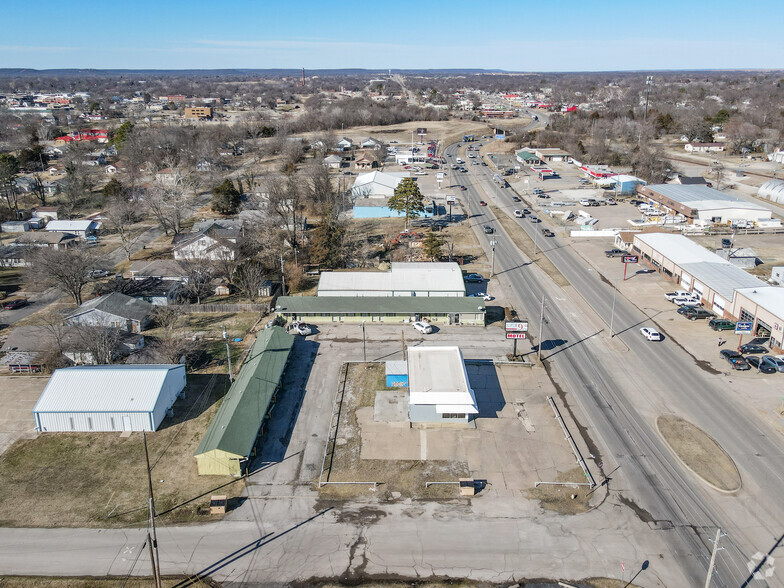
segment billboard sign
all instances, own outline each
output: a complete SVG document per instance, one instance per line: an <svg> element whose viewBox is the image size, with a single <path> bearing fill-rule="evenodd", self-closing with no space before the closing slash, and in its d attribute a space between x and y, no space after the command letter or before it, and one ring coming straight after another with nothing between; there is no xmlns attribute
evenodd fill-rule
<svg viewBox="0 0 784 588"><path fill-rule="evenodd" d="M427 128L417 128L417 132L416 134L421 136L427 134Z"/></svg>
<svg viewBox="0 0 784 588"><path fill-rule="evenodd" d="M626 255L622 256L622 262L625 264L634 263L638 263L638 256L636 255Z"/></svg>
<svg viewBox="0 0 784 588"><path fill-rule="evenodd" d="M524 332L528 331L528 322L524 321L509 321L505 323L505 330L508 332Z"/></svg>
<svg viewBox="0 0 784 588"><path fill-rule="evenodd" d="M735 329L735 334L741 335L746 334L751 334L752 332L753 322L737 322Z"/></svg>
<svg viewBox="0 0 784 588"><path fill-rule="evenodd" d="M507 332L506 335L506 339L526 339L526 335L528 335L524 332Z"/></svg>
<svg viewBox="0 0 784 588"><path fill-rule="evenodd" d="M445 176L446 175L442 172L437 172L436 175L436 179L439 180L443 180Z"/></svg>

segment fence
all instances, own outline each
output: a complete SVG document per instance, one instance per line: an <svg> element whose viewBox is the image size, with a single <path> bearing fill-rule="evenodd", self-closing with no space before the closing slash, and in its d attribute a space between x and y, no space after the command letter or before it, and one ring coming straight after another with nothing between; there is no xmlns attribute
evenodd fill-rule
<svg viewBox="0 0 784 588"><path fill-rule="evenodd" d="M242 312L266 312L270 309L268 304L178 304L168 306L185 313Z"/></svg>

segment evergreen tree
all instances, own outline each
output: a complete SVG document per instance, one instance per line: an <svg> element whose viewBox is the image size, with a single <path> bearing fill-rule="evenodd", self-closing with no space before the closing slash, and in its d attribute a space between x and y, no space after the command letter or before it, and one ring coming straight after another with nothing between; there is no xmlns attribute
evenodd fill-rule
<svg viewBox="0 0 784 588"><path fill-rule="evenodd" d="M241 199L241 195L230 180L226 179L223 183L213 189L213 195L211 203L211 209L216 212L225 216L233 215L238 211Z"/></svg>
<svg viewBox="0 0 784 588"><path fill-rule="evenodd" d="M414 179L409 177L402 180L396 188L393 196L389 199L388 204L389 209L404 214L406 221L406 228L408 228L409 220L417 217L424 212L425 208L424 203L424 198L419 189L418 185Z"/></svg>

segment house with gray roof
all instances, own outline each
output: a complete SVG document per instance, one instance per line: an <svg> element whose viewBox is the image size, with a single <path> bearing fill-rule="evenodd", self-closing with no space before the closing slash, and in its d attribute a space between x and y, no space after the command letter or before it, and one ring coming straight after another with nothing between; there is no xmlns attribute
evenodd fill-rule
<svg viewBox="0 0 784 588"><path fill-rule="evenodd" d="M103 296L87 301L65 317L64 322L70 325L89 325L113 327L126 331L135 333L143 331L151 321L153 305L149 303L118 292L113 292Z"/></svg>

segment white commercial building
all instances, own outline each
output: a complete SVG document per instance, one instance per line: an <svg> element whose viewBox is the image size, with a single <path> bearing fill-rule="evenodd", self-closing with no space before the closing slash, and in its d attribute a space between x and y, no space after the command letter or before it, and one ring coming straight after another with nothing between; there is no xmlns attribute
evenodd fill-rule
<svg viewBox="0 0 784 588"><path fill-rule="evenodd" d="M663 207L669 212L682 215L691 223L698 225L723 224L728 225L740 221L759 223L771 221L773 211L760 205L739 198L703 185L663 184L656 185L638 186L638 194L649 199L653 203L657 203Z"/></svg>
<svg viewBox="0 0 784 588"><path fill-rule="evenodd" d="M347 297L386 297L395 296L442 297L464 297L466 293L465 284L460 266L453 262L392 262L390 271L384 272L377 271L365 272L323 272L320 276L317 294L320 297L338 296Z"/></svg>
<svg viewBox="0 0 784 588"><path fill-rule="evenodd" d="M409 173L391 173L375 171L373 172L363 173L358 175L354 182L351 192L352 199L371 197L388 198L394 195L395 190L400 182L404 177L409 177Z"/></svg>
<svg viewBox="0 0 784 588"><path fill-rule="evenodd" d="M33 410L36 430L43 432L69 432L156 431L186 384L185 366L176 364L155 364L151 365L104 365L82 366L59 369L54 372Z"/></svg>
<svg viewBox="0 0 784 588"><path fill-rule="evenodd" d="M472 415L478 414L477 401L469 382L462 354L459 348L455 346L442 347L408 347L409 420L413 423L467 423Z"/></svg>

